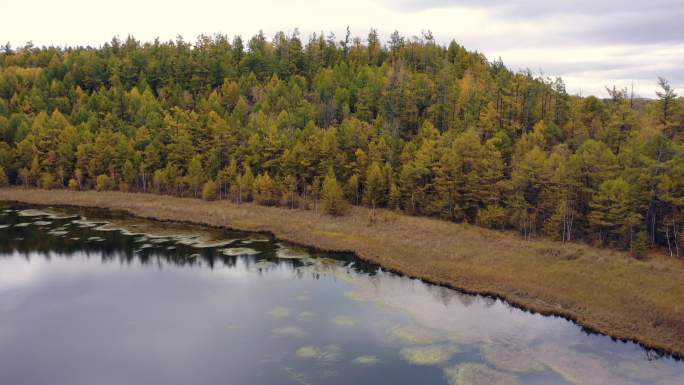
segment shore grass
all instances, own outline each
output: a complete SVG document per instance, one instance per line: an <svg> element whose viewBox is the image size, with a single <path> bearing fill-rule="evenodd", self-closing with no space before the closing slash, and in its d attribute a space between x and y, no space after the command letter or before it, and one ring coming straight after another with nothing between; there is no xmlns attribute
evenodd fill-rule
<svg viewBox="0 0 684 385"><path fill-rule="evenodd" d="M524 241L515 234L427 218L415 217L378 210L376 222L370 226L368 209L354 206L347 216L333 217L312 211L292 210L248 204L237 205L224 201L207 202L196 199L133 193L0 188L0 200L49 205L69 205L122 210L144 218L189 222L249 231L267 231L284 240L331 251L352 251L365 260L377 263L390 270L469 292L501 297L514 304L533 311L564 316L589 329L623 339L636 340L647 346L684 357L684 261L655 253L644 260L637 260L622 252L572 243L565 244L542 239Z"/></svg>

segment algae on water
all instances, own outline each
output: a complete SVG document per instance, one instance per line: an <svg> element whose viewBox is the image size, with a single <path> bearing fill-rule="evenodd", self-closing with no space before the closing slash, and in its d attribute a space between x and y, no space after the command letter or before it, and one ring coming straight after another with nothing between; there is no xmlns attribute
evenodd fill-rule
<svg viewBox="0 0 684 385"><path fill-rule="evenodd" d="M285 318L291 316L292 312L293 311L289 308L283 307L277 307L270 311L271 315L276 318Z"/></svg>
<svg viewBox="0 0 684 385"><path fill-rule="evenodd" d="M340 315L333 318L332 322L336 325L341 326L351 327L356 325L356 321L352 318L348 316L344 316Z"/></svg>
<svg viewBox="0 0 684 385"><path fill-rule="evenodd" d="M377 364L381 361L376 356L372 355L364 355L355 358L352 361L353 364L363 366L372 366Z"/></svg>
<svg viewBox="0 0 684 385"><path fill-rule="evenodd" d="M272 330L272 334L277 336L290 337L304 337L307 333L303 331L300 327L296 326L285 326L283 327L276 328Z"/></svg>
<svg viewBox="0 0 684 385"><path fill-rule="evenodd" d="M498 371L482 364L472 363L467 363L444 369L444 373L447 380L451 385L520 385L521 383L516 375Z"/></svg>
<svg viewBox="0 0 684 385"><path fill-rule="evenodd" d="M454 354L458 352L458 348L452 345L431 345L429 346L409 347L401 349L400 354L407 362L417 365L438 365L446 363L452 356Z"/></svg>
<svg viewBox="0 0 684 385"><path fill-rule="evenodd" d="M322 363L330 363L339 361L341 350L338 346L334 345L327 345L322 347L310 346L305 346L297 350L296 353L297 357L304 359L313 359L318 361Z"/></svg>

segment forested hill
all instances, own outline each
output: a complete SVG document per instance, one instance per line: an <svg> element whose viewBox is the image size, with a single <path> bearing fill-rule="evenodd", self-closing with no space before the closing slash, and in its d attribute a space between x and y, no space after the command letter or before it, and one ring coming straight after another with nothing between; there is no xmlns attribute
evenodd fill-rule
<svg viewBox="0 0 684 385"><path fill-rule="evenodd" d="M388 208L497 228L517 228L524 237L545 235L561 240L580 239L639 252L656 244L681 255L684 215L684 103L662 78L659 82L661 90L653 101L633 100L626 90L611 88L609 100L567 95L562 79L536 78L528 71L512 72L499 61L488 61L483 55L468 51L454 42L442 47L428 33L419 38L404 38L397 32L384 44L373 30L365 39L312 36L305 44L297 34L278 33L271 41L260 33L245 42L223 36L201 37L193 44L183 41L141 43L129 37L125 42L115 39L99 48L6 47L0 55L0 182L47 188L114 189L247 201L298 208L315 208L319 199L330 214L343 214L346 203Z"/></svg>

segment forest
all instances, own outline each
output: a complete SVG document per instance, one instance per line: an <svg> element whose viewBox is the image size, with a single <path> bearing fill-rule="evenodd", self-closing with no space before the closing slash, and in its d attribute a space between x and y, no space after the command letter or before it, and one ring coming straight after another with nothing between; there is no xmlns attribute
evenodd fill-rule
<svg viewBox="0 0 684 385"><path fill-rule="evenodd" d="M631 251L637 257L655 246L673 256L682 256L684 209L684 102L665 79L653 79L654 94L636 98L631 90L607 85L607 99L569 95L562 79L534 75L528 70L514 71L454 42L444 47L428 32L408 38L395 31L385 43L374 29L364 39L315 33L304 40L296 30L289 34L281 32L269 39L262 32L245 41L223 35L201 36L193 44L184 40L141 42L131 37L112 40L99 47L2 47L0 54L0 184L53 189L89 189L155 193L316 210L343 216L350 205L365 205L372 209L382 208L498 229L515 229L526 239L543 236L562 241L579 241Z"/></svg>

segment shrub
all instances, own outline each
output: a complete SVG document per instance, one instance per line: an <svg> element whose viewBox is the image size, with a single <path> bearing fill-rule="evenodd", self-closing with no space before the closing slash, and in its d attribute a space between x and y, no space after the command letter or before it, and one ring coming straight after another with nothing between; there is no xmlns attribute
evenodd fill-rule
<svg viewBox="0 0 684 385"><path fill-rule="evenodd" d="M96 187L97 191L103 191L110 190L112 187L112 182L111 178L107 175L103 174L96 177Z"/></svg>
<svg viewBox="0 0 684 385"><path fill-rule="evenodd" d="M208 180L210 181L205 182L203 186L202 193L202 199L209 201L215 200L217 197L218 190L218 186L216 182L212 180Z"/></svg>

